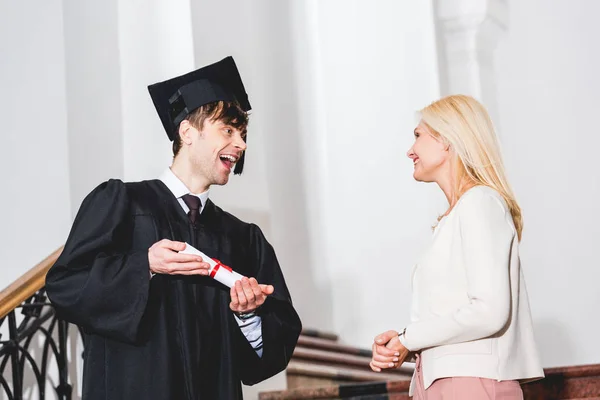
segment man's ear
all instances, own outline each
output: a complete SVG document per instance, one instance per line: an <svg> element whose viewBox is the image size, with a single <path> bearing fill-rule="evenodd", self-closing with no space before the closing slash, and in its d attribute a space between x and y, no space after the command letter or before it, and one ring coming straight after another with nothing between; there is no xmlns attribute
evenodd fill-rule
<svg viewBox="0 0 600 400"><path fill-rule="evenodd" d="M185 144L190 145L192 141L191 133L193 132L192 126L189 121L184 119L180 124L179 127L179 135L181 139L182 144Z"/></svg>

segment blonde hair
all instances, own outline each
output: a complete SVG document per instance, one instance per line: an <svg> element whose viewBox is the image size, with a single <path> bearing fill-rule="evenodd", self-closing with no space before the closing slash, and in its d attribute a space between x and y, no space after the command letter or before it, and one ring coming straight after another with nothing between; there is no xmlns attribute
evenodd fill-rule
<svg viewBox="0 0 600 400"><path fill-rule="evenodd" d="M498 141L490 116L484 106L472 97L463 95L451 95L434 102L420 111L421 119L430 129L434 135L450 145L457 157L454 185L454 198L451 207L472 185L483 185L492 188L501 194L509 207L517 232L519 240L521 240L523 225L521 210L517 202L507 179Z"/></svg>

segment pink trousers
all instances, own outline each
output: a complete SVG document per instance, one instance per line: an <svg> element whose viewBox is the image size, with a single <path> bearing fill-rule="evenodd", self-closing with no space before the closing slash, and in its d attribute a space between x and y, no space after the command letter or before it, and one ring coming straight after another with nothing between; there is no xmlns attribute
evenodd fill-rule
<svg viewBox="0 0 600 400"><path fill-rule="evenodd" d="M425 391L421 363L421 358L417 355L416 370L416 382L413 400L523 400L523 393L518 381L503 381L499 382L495 380L475 377L455 377L438 379Z"/></svg>

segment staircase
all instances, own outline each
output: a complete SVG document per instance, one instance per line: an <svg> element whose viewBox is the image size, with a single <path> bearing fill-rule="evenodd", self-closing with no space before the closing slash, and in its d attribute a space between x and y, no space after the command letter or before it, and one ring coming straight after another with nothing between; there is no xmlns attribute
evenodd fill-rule
<svg viewBox="0 0 600 400"><path fill-rule="evenodd" d="M314 330L303 330L296 349L287 369L287 390L260 393L259 400L301 400L324 399L329 400L340 399L363 400L410 400L408 393L412 368L405 367L380 373L372 372L369 367L371 351L340 344L337 336L329 333L325 333ZM522 385L525 400L600 400L600 364L586 365L545 369L546 379Z"/></svg>
<svg viewBox="0 0 600 400"><path fill-rule="evenodd" d="M412 368L404 367L380 373L373 372L368 365L371 359L371 351L340 344L337 336L333 334L320 332L315 330L303 330L292 358L286 371L287 375L287 384L290 389L346 384L364 382L410 380L413 372Z"/></svg>
<svg viewBox="0 0 600 400"><path fill-rule="evenodd" d="M300 337L296 348L286 371L288 389L284 391L264 392L259 395L259 400L302 399L328 399L349 398L364 399L375 398L379 399L383 397L370 397L393 390L396 392L394 400L408 400L408 389L413 370L409 367L403 367L380 373L373 372L368 365L371 359L371 351L341 344L336 335L315 330L304 329Z"/></svg>

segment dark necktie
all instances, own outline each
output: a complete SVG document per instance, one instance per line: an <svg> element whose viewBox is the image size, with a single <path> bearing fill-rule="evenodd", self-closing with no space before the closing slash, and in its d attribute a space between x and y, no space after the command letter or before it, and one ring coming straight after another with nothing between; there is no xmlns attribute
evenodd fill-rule
<svg viewBox="0 0 600 400"><path fill-rule="evenodd" d="M199 218L201 203L200 199L196 196L189 194L187 194L181 197L189 209L188 217L191 223L195 225Z"/></svg>

